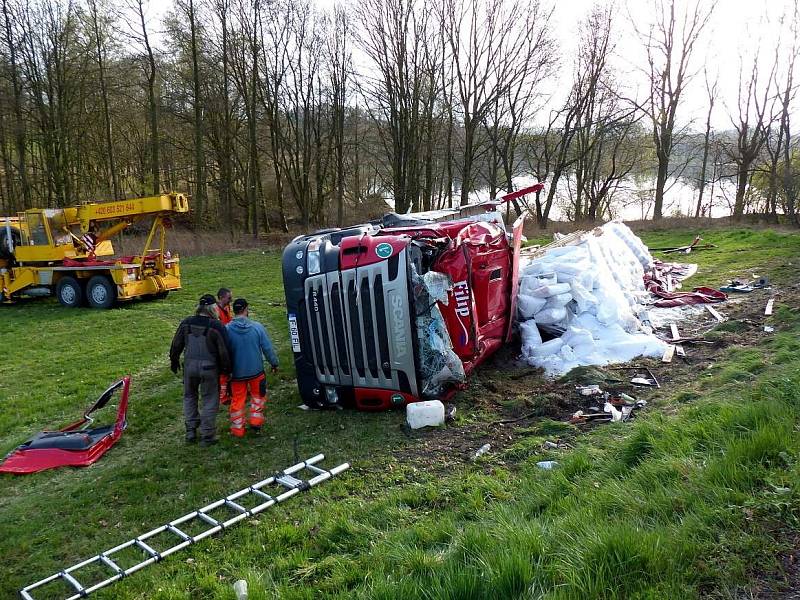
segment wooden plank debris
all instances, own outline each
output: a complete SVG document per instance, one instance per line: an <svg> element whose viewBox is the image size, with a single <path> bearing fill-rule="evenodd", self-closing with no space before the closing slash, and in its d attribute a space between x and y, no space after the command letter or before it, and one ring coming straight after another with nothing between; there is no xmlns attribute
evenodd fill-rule
<svg viewBox="0 0 800 600"><path fill-rule="evenodd" d="M685 357L686 353L682 345L675 345L675 353L680 357Z"/></svg>
<svg viewBox="0 0 800 600"><path fill-rule="evenodd" d="M672 362L673 357L675 353L676 347L673 345L668 345L662 357L662 363L668 363Z"/></svg>
<svg viewBox="0 0 800 600"><path fill-rule="evenodd" d="M677 340L680 339L680 336L677 325L675 323L671 323L670 326L672 338L673 340Z"/></svg>
<svg viewBox="0 0 800 600"><path fill-rule="evenodd" d="M774 299L770 298L767 303L764 313L765 316L769 316L773 314L773 309Z"/></svg>
<svg viewBox="0 0 800 600"><path fill-rule="evenodd" d="M726 318L710 305L706 303L705 307L717 321L722 322L726 320Z"/></svg>

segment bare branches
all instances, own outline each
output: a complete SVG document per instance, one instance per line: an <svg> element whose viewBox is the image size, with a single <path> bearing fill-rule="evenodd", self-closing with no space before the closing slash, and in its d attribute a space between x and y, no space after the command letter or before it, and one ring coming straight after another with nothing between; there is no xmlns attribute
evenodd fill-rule
<svg viewBox="0 0 800 600"><path fill-rule="evenodd" d="M655 20L646 32L639 34L643 39L647 62L647 73L649 85L649 94L644 108L651 120L653 142L658 160L657 180L655 194L654 219L662 218L665 188L669 172L670 157L676 141L676 131L677 113L686 87L694 76L691 63L696 46L715 8L716 2L682 3L684 7L676 9L676 0L654 0L653 9Z"/></svg>

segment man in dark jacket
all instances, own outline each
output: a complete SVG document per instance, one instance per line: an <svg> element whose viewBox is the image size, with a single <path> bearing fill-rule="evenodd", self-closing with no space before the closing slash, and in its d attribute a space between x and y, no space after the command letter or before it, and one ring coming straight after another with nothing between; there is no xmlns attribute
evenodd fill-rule
<svg viewBox="0 0 800 600"><path fill-rule="evenodd" d="M264 423L264 411L266 400L266 382L262 353L272 366L273 374L278 368L278 359L266 330L260 323L250 320L248 304L244 298L237 298L233 304L234 319L227 327L229 345L233 362L231 382L230 427L231 435L242 438L245 434L245 406L249 390L251 397L248 419L251 431L258 436Z"/></svg>
<svg viewBox="0 0 800 600"><path fill-rule="evenodd" d="M197 438L197 429L200 428L200 446L209 446L216 443L216 418L219 406L219 375L230 373L231 365L225 328L213 315L214 296L205 295L200 298L195 315L184 319L179 326L173 339L170 350L171 371L177 374L180 364L180 354L184 353L184 398L183 407L186 429L186 442L194 442ZM202 403L198 413L198 399Z"/></svg>

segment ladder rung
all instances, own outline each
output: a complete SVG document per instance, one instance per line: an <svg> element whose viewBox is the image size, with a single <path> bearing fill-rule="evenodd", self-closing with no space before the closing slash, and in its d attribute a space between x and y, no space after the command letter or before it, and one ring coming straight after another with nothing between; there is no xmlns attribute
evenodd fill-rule
<svg viewBox="0 0 800 600"><path fill-rule="evenodd" d="M79 593L84 593L85 589L71 574L63 570L60 575L64 579L72 585Z"/></svg>
<svg viewBox="0 0 800 600"><path fill-rule="evenodd" d="M141 539L137 538L134 544L149 554L156 559L160 559L160 553L158 552Z"/></svg>
<svg viewBox="0 0 800 600"><path fill-rule="evenodd" d="M274 500L274 498L268 494L265 493L258 489L252 487L248 489L250 490L250 492L263 498L266 500Z"/></svg>
<svg viewBox="0 0 800 600"><path fill-rule="evenodd" d="M171 524L168 524L166 527L169 531L176 535L185 541L192 539L189 535L184 532Z"/></svg>
<svg viewBox="0 0 800 600"><path fill-rule="evenodd" d="M198 517L205 521L209 524L216 527L216 526L220 526L220 523L215 519L209 515L208 516L205 512L199 511L197 515L197 517Z"/></svg>
<svg viewBox="0 0 800 600"><path fill-rule="evenodd" d="M99 560L118 574L120 575L124 575L124 570L120 567L113 561L104 554L99 554Z"/></svg>
<svg viewBox="0 0 800 600"><path fill-rule="evenodd" d="M285 474L276 478L276 481L280 484L289 489L300 488L304 482L304 481L287 474Z"/></svg>
<svg viewBox="0 0 800 600"><path fill-rule="evenodd" d="M239 504L228 499L226 499L225 502L226 505L240 513L244 513L244 514L248 513L248 510Z"/></svg>

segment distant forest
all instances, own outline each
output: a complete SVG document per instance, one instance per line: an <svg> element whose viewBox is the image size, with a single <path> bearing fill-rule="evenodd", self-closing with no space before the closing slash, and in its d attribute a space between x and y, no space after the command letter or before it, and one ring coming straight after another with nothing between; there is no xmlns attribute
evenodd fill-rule
<svg viewBox="0 0 800 600"><path fill-rule="evenodd" d="M611 3L598 3L582 18L577 51L563 55L552 32L553 3L546 0L363 0L322 10L311 0L176 0L159 14L144 0L0 0L0 215L34 207L54 207L179 190L191 194L192 219L196 228L253 234L345 224L387 211L425 210L468 203L477 189L490 198L515 189L521 178L546 182L546 190L513 208L528 212L543 227L554 216L588 222L614 217L625 203L640 202L649 218L669 217L668 189L679 181L696 194L688 216L710 215L714 185L730 189L729 210L734 219L755 212L798 224L800 153L792 120L797 100L796 59L800 50L797 2L782 16L780 41L741 58L738 104L728 107L719 101L718 85L697 61L698 46L705 43L714 2L652 0L651 22L632 24L639 36L645 91L632 98L613 62L619 25L629 16ZM688 85L706 90L707 113L694 116L691 130L679 120ZM713 111L728 111L731 125L725 132L711 127Z"/></svg>

